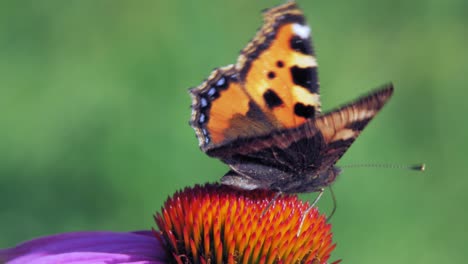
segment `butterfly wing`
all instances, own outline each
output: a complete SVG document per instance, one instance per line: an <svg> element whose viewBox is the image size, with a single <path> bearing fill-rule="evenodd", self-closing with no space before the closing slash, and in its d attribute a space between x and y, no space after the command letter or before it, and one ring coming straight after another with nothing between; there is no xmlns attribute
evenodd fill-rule
<svg viewBox="0 0 468 264"><path fill-rule="evenodd" d="M329 185L333 182L336 176L333 166L346 151L359 135L366 125L370 122L389 99L393 92L393 86L390 84L345 106L312 120L299 127L276 132L266 137L249 140L229 147L216 149L214 155L220 156L223 161L229 164L232 170L221 179L222 183L244 189L253 189L257 188L278 190L287 193L312 192Z"/></svg>
<svg viewBox="0 0 468 264"><path fill-rule="evenodd" d="M325 143L325 147L320 155L321 157L321 162L320 166L324 168L329 168L337 162L359 135L362 131L391 97L393 93L393 84L388 84L366 96L361 97L356 101L351 103L336 110L330 112L314 120L314 125L320 132Z"/></svg>
<svg viewBox="0 0 468 264"><path fill-rule="evenodd" d="M200 147L205 151L210 148L238 138L251 137L260 134L268 133L272 129L272 125L265 116L251 100L247 93L243 89L238 79L238 75L233 65L222 68L215 69L206 81L196 88L190 90L192 97L192 115L190 123L194 129L199 140Z"/></svg>
<svg viewBox="0 0 468 264"><path fill-rule="evenodd" d="M314 117L316 113L320 113L319 86L317 75L317 62L312 47L310 35L310 28L306 23L303 13L294 3L291 2L280 6L266 10L264 14L264 22L262 27L251 42L242 51L236 66L245 89L250 96L259 106L263 112L271 114L280 127L286 128L295 127Z"/></svg>
<svg viewBox="0 0 468 264"><path fill-rule="evenodd" d="M306 24L302 13L294 3L289 3L264 11L264 24L255 37L240 54L237 64L214 70L208 79L198 87L191 90L192 98L192 111L191 124L194 129L199 140L199 144L203 151L207 152L218 147L230 145L232 142L253 137L268 135L275 131L300 125L320 112L320 104L318 92L317 67L310 40L310 29Z"/></svg>

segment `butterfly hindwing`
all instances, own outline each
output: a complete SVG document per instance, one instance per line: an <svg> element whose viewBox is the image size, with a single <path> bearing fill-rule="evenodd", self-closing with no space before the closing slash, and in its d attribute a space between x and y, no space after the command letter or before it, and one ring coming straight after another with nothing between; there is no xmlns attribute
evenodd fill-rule
<svg viewBox="0 0 468 264"><path fill-rule="evenodd" d="M200 86L190 90L192 97L192 110L191 125L195 130L201 148L205 150L236 139L246 137L251 137L260 134L267 134L272 128L268 119L252 101L242 87L238 79L238 75L233 65L214 70L206 81L201 84Z"/></svg>

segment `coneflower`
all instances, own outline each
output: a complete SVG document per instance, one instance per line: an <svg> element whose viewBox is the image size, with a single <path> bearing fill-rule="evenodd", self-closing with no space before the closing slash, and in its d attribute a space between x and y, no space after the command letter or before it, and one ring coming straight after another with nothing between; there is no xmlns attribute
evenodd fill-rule
<svg viewBox="0 0 468 264"><path fill-rule="evenodd" d="M158 230L122 233L112 232L84 232L60 234L29 241L12 248L0 250L0 263L43 263L140 263L270 263L327 263L331 253L335 246L332 241L331 225L326 222L326 218L315 209L311 210L305 218L301 233L297 237L297 231L308 204L302 202L294 195L283 195L271 202L276 193L269 191L239 191L226 186L215 184L207 184L184 189L167 200L161 212L155 215Z"/></svg>

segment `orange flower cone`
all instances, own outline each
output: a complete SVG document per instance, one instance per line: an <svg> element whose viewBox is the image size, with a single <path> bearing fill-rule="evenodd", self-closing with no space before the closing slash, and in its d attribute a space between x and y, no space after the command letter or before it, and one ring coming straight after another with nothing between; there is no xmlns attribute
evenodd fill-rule
<svg viewBox="0 0 468 264"><path fill-rule="evenodd" d="M305 217L301 233L297 237L297 232L304 213L309 205L300 201L295 195L283 195L272 202L275 192L269 191L242 191L218 184L208 184L203 186L197 186L178 192L171 198L167 200L162 211L155 216L159 231L153 231L162 241L169 253L174 259L174 263L327 263L335 246L332 241L331 225L326 222L326 217L322 215L314 208Z"/></svg>

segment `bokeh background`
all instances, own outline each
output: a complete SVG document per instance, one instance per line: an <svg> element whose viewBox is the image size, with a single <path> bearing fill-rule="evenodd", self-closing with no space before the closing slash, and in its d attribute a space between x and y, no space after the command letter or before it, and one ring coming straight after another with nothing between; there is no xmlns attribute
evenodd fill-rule
<svg viewBox="0 0 468 264"><path fill-rule="evenodd" d="M0 1L0 248L12 246L22 241L47 234L83 230L108 230L123 231L153 228L152 214L159 210L167 196L183 187L220 179L227 167L202 153L188 122L190 115L188 88L198 85L214 68L235 62L237 55L261 24L260 11L282 1L114 1L32 1ZM308 1L299 1L313 29L314 42L319 60L323 107L328 110L389 81L393 81L396 89L395 96L342 159L339 164L374 163L407 164L425 162L428 167L426 173L372 168L346 169L333 187L338 200L338 209L332 220L337 247L332 259L342 258L347 263L461 263L467 260L468 184L466 160L467 138L468 2L464 0L404 0ZM330 195L326 195L319 205L324 214L331 209ZM316 195L310 194L300 197L311 201Z"/></svg>

